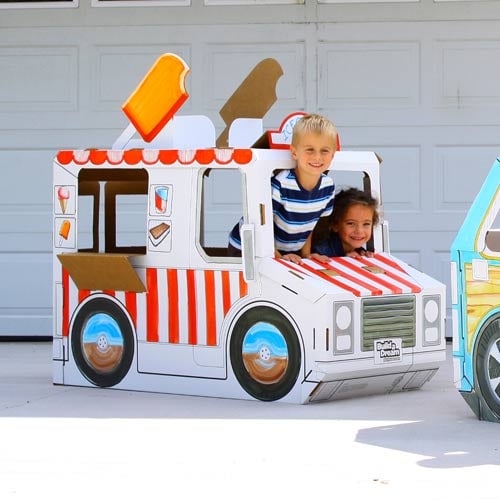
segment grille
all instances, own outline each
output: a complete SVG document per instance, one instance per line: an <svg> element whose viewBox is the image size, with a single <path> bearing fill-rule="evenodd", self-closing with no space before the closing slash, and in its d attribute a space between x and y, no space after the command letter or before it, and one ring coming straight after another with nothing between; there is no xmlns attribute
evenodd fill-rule
<svg viewBox="0 0 500 500"><path fill-rule="evenodd" d="M381 338L402 338L402 347L415 347L415 298L412 294L411 296L389 296L366 299L362 299L362 336L361 347L362 351L373 351L374 341Z"/></svg>

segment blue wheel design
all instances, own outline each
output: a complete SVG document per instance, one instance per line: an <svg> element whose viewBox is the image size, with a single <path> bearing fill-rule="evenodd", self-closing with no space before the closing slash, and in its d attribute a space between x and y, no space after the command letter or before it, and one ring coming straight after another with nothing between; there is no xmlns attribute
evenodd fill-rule
<svg viewBox="0 0 500 500"><path fill-rule="evenodd" d="M76 364L84 376L91 382L98 386L105 387L116 385L128 372L133 358L134 350L133 332L129 321L122 309L114 302L102 297L86 302L78 312L73 325L71 336L71 345Z"/></svg>
<svg viewBox="0 0 500 500"><path fill-rule="evenodd" d="M264 306L258 306L244 313L237 321L233 329L230 344L230 357L234 373L243 389L255 398L265 401L272 401L280 399L290 392L297 380L301 362L301 356L300 345L295 330L287 319L280 313L274 309Z"/></svg>

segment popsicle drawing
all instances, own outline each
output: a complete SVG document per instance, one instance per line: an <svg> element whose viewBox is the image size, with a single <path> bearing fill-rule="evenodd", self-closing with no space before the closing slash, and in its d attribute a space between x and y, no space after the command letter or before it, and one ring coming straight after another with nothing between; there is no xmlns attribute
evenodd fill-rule
<svg viewBox="0 0 500 500"><path fill-rule="evenodd" d="M59 231L59 235L60 237L59 242L59 246L62 246L64 240L67 240L70 232L71 226L71 224L69 220L65 219L61 224Z"/></svg>
<svg viewBox="0 0 500 500"><path fill-rule="evenodd" d="M58 189L57 194L60 205L61 210L64 215L66 213L68 198L69 200L70 194L69 189L65 186L60 186Z"/></svg>

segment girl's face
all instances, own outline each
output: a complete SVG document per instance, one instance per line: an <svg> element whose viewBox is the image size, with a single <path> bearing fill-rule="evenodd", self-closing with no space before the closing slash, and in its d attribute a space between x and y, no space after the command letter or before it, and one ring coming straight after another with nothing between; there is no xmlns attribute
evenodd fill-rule
<svg viewBox="0 0 500 500"><path fill-rule="evenodd" d="M343 218L337 223L332 226L333 230L338 233L345 252L347 253L365 245L367 241L371 238L373 225L373 209L363 205L356 204L348 208Z"/></svg>

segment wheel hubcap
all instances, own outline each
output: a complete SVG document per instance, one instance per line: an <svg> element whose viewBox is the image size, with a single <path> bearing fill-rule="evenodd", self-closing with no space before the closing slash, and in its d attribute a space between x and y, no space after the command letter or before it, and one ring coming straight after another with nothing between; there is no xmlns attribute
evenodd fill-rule
<svg viewBox="0 0 500 500"><path fill-rule="evenodd" d="M487 371L488 369L487 377L490 389L493 395L500 401L500 347L499 349L500 340L495 340L497 341L492 342L488 348L486 359L487 359Z"/></svg>

